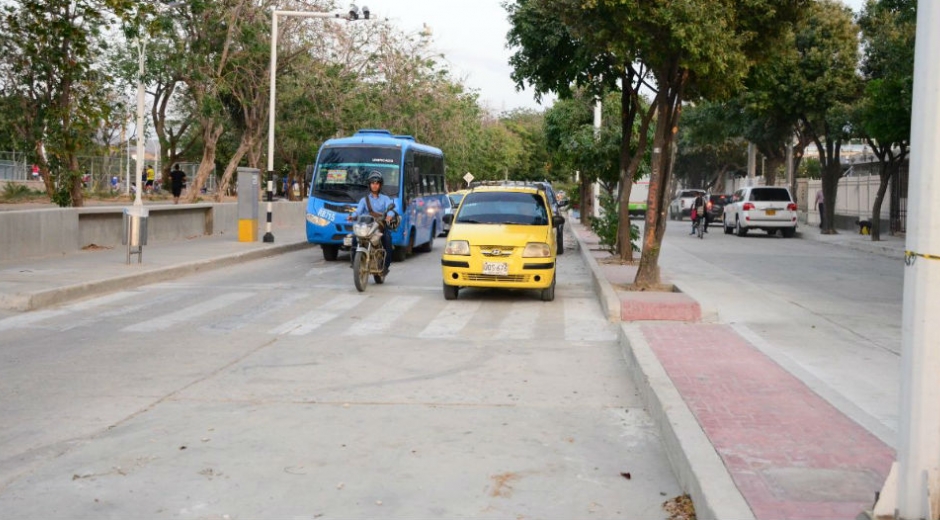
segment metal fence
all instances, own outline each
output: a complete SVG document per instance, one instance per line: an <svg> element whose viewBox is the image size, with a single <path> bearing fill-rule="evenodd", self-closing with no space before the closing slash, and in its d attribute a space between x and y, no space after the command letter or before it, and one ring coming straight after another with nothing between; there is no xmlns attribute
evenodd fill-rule
<svg viewBox="0 0 940 520"><path fill-rule="evenodd" d="M123 154L115 154L108 156L79 156L79 167L83 174L83 182L86 189L95 192L130 192L129 187L136 184L135 161ZM14 151L0 151L0 182L7 181L17 182L36 181L40 180L37 168L28 162L26 153ZM179 162L181 169L185 172L190 183L194 180L200 163ZM207 181L203 191L207 193L214 193L218 185L218 180L213 170ZM158 182L162 177L159 161L146 160L142 167L152 166L156 171Z"/></svg>

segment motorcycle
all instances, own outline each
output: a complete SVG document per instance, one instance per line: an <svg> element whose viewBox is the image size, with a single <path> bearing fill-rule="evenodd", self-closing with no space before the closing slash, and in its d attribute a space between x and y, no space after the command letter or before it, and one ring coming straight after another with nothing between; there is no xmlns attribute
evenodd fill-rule
<svg viewBox="0 0 940 520"><path fill-rule="evenodd" d="M380 223L370 215L360 215L353 225L353 233L346 236L344 240L344 246L352 247L355 238L356 246L352 253L352 263L354 282L358 291L364 292L368 283L368 276L372 275L375 283L380 284L384 283L386 274L385 269L386 252L382 243L382 229Z"/></svg>

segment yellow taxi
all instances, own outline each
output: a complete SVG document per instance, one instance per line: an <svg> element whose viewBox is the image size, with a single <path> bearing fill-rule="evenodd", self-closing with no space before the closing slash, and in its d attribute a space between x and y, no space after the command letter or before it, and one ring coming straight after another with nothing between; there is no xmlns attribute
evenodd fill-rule
<svg viewBox="0 0 940 520"><path fill-rule="evenodd" d="M539 290L542 301L553 301L556 279L556 228L564 223L564 217L553 214L545 191L533 185L514 185L510 186L478 186L466 193L456 213L444 217L450 221L450 230L442 257L443 291L446 300L455 300L461 287L472 287Z"/></svg>

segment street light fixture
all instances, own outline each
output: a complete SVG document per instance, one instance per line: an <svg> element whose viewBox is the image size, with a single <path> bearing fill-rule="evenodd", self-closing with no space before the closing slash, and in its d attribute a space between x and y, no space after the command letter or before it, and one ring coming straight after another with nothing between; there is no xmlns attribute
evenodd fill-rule
<svg viewBox="0 0 940 520"><path fill-rule="evenodd" d="M267 215L266 232L263 238L263 242L274 243L274 237L271 231L272 220L271 216L273 199L275 112L276 84L278 23L279 16L286 16L306 18L343 19L350 21L359 20L360 9L353 3L347 13L337 12L319 12L272 10L272 24L270 74L269 120L268 141L267 166L268 179L267 184ZM364 20L369 20L371 14L367 6L363 6L361 12Z"/></svg>

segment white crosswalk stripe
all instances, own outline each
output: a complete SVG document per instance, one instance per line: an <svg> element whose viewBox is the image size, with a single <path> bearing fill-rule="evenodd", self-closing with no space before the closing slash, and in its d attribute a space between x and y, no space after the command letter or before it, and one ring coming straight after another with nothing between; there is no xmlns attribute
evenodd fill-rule
<svg viewBox="0 0 940 520"><path fill-rule="evenodd" d="M291 335L295 336L307 334L356 306L364 301L364 297L357 295L344 294L325 302L316 309L298 317L270 330L269 333L279 335Z"/></svg>
<svg viewBox="0 0 940 520"><path fill-rule="evenodd" d="M482 302L478 301L469 302L451 301L446 303L444 307L424 329L419 333L419 337L424 338L451 338L458 337L461 331L469 322L479 310Z"/></svg>
<svg viewBox="0 0 940 520"><path fill-rule="evenodd" d="M535 338L540 310L546 306L532 301L513 302L509 311L503 320L500 322L497 334L502 338L523 340Z"/></svg>
<svg viewBox="0 0 940 520"><path fill-rule="evenodd" d="M617 341L616 327L606 321L596 300L590 297L567 297L550 304L529 299L491 301L472 299L442 302L438 294L421 294L359 293L321 288L285 293L278 291L226 291L202 302L193 299L194 292L163 292L164 286L150 292L120 292L59 308L20 314L0 320L0 331L37 328L60 330L114 323L123 332L150 332L182 328L216 334L229 334L246 327L273 335L294 337L307 335L330 324L342 336L359 336L412 333L419 339L448 339L498 336L510 340L528 340L540 338L549 332L562 335L567 342ZM259 299L256 304L223 310L254 298ZM351 320L348 312L360 306L365 309ZM220 311L216 321L206 321L206 315ZM134 318L144 311L150 313L143 322ZM178 304L187 300L197 302L183 308ZM406 321L410 330L401 330ZM161 315L159 309L168 309Z"/></svg>
<svg viewBox="0 0 940 520"><path fill-rule="evenodd" d="M126 332L149 332L165 330L241 301L256 296L251 292L236 292L222 295L162 316L152 316L146 321L126 327L122 330Z"/></svg>
<svg viewBox="0 0 940 520"><path fill-rule="evenodd" d="M381 306L377 310L366 316L357 324L346 331L345 335L360 336L364 336L381 333L390 330L395 322L411 308L419 302L422 298L417 296L398 296L391 299L388 303Z"/></svg>
<svg viewBox="0 0 940 520"><path fill-rule="evenodd" d="M21 328L25 328L52 318L57 318L78 312L90 310L118 301L125 299L135 294L131 292L119 292L89 300L75 303L58 309L52 309L26 313L9 317L0 321L0 331ZM54 328L62 329L61 323L57 321Z"/></svg>

